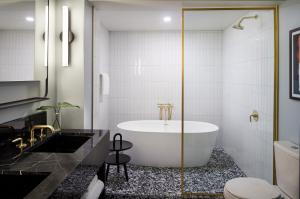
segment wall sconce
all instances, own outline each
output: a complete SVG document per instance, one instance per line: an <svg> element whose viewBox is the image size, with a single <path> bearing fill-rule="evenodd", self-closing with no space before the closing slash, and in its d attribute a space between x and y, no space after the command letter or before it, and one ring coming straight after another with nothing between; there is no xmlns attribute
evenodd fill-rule
<svg viewBox="0 0 300 199"><path fill-rule="evenodd" d="M63 6L62 9L62 32L61 32L59 37L62 42L62 66L69 66L70 52L69 54L70 48L69 50L69 45L74 39L74 34L70 31L69 20L69 10L68 6Z"/></svg>

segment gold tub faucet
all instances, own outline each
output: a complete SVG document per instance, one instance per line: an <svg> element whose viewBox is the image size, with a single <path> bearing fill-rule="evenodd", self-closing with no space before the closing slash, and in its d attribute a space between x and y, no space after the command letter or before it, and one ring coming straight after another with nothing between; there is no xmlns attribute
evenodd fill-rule
<svg viewBox="0 0 300 199"><path fill-rule="evenodd" d="M163 104L159 103L158 106L158 107L160 110L159 119L162 120L164 119L165 121L167 120L171 120L172 118L173 105L169 103Z"/></svg>
<svg viewBox="0 0 300 199"><path fill-rule="evenodd" d="M54 128L50 125L34 125L31 129L30 138L30 142L32 145L35 141L36 143L36 137L35 139L34 134L36 129L41 129L41 133L40 138L42 138L47 137L45 136L47 135L43 134L43 130L46 129L48 129L52 132L50 133L55 133L55 132Z"/></svg>

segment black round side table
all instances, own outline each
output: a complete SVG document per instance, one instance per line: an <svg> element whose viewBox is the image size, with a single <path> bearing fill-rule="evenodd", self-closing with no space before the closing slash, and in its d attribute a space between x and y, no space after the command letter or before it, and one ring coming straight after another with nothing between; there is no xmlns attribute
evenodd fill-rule
<svg viewBox="0 0 300 199"><path fill-rule="evenodd" d="M119 165L123 165L124 169L125 176L127 181L128 181L128 175L127 168L126 164L130 161L131 157L125 154L120 154L121 151L124 151L129 149L133 147L133 145L132 143L128 141L122 140L122 135L119 133L118 133L114 135L113 141L110 141L109 151L114 152L114 153L110 155L105 159L105 163L107 164L106 172L106 176L105 177L107 182L109 171L110 165L116 165L117 167L117 171L119 174ZM120 140L116 140L117 135L118 136L120 137Z"/></svg>

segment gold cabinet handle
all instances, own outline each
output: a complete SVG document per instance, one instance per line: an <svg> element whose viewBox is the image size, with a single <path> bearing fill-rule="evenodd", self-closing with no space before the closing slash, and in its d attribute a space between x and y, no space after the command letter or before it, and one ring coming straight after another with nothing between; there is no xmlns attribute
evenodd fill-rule
<svg viewBox="0 0 300 199"><path fill-rule="evenodd" d="M257 111L255 110L251 113L253 114L250 114L249 118L250 122L252 122L252 118L256 123L259 119L259 115Z"/></svg>
<svg viewBox="0 0 300 199"><path fill-rule="evenodd" d="M12 141L13 143L21 141L19 142L21 143L16 145L20 150L21 148L21 150L27 146L27 144L23 143L23 138L17 138Z"/></svg>

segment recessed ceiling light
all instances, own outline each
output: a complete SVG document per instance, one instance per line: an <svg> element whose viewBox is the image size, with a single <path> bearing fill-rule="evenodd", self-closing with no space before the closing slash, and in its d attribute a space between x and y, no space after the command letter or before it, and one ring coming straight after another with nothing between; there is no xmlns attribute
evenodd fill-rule
<svg viewBox="0 0 300 199"><path fill-rule="evenodd" d="M29 16L25 18L27 20L25 21L32 22L34 21L34 18L33 17L29 17Z"/></svg>
<svg viewBox="0 0 300 199"><path fill-rule="evenodd" d="M169 16L165 16L163 19L163 21L167 23L171 21L173 19Z"/></svg>

